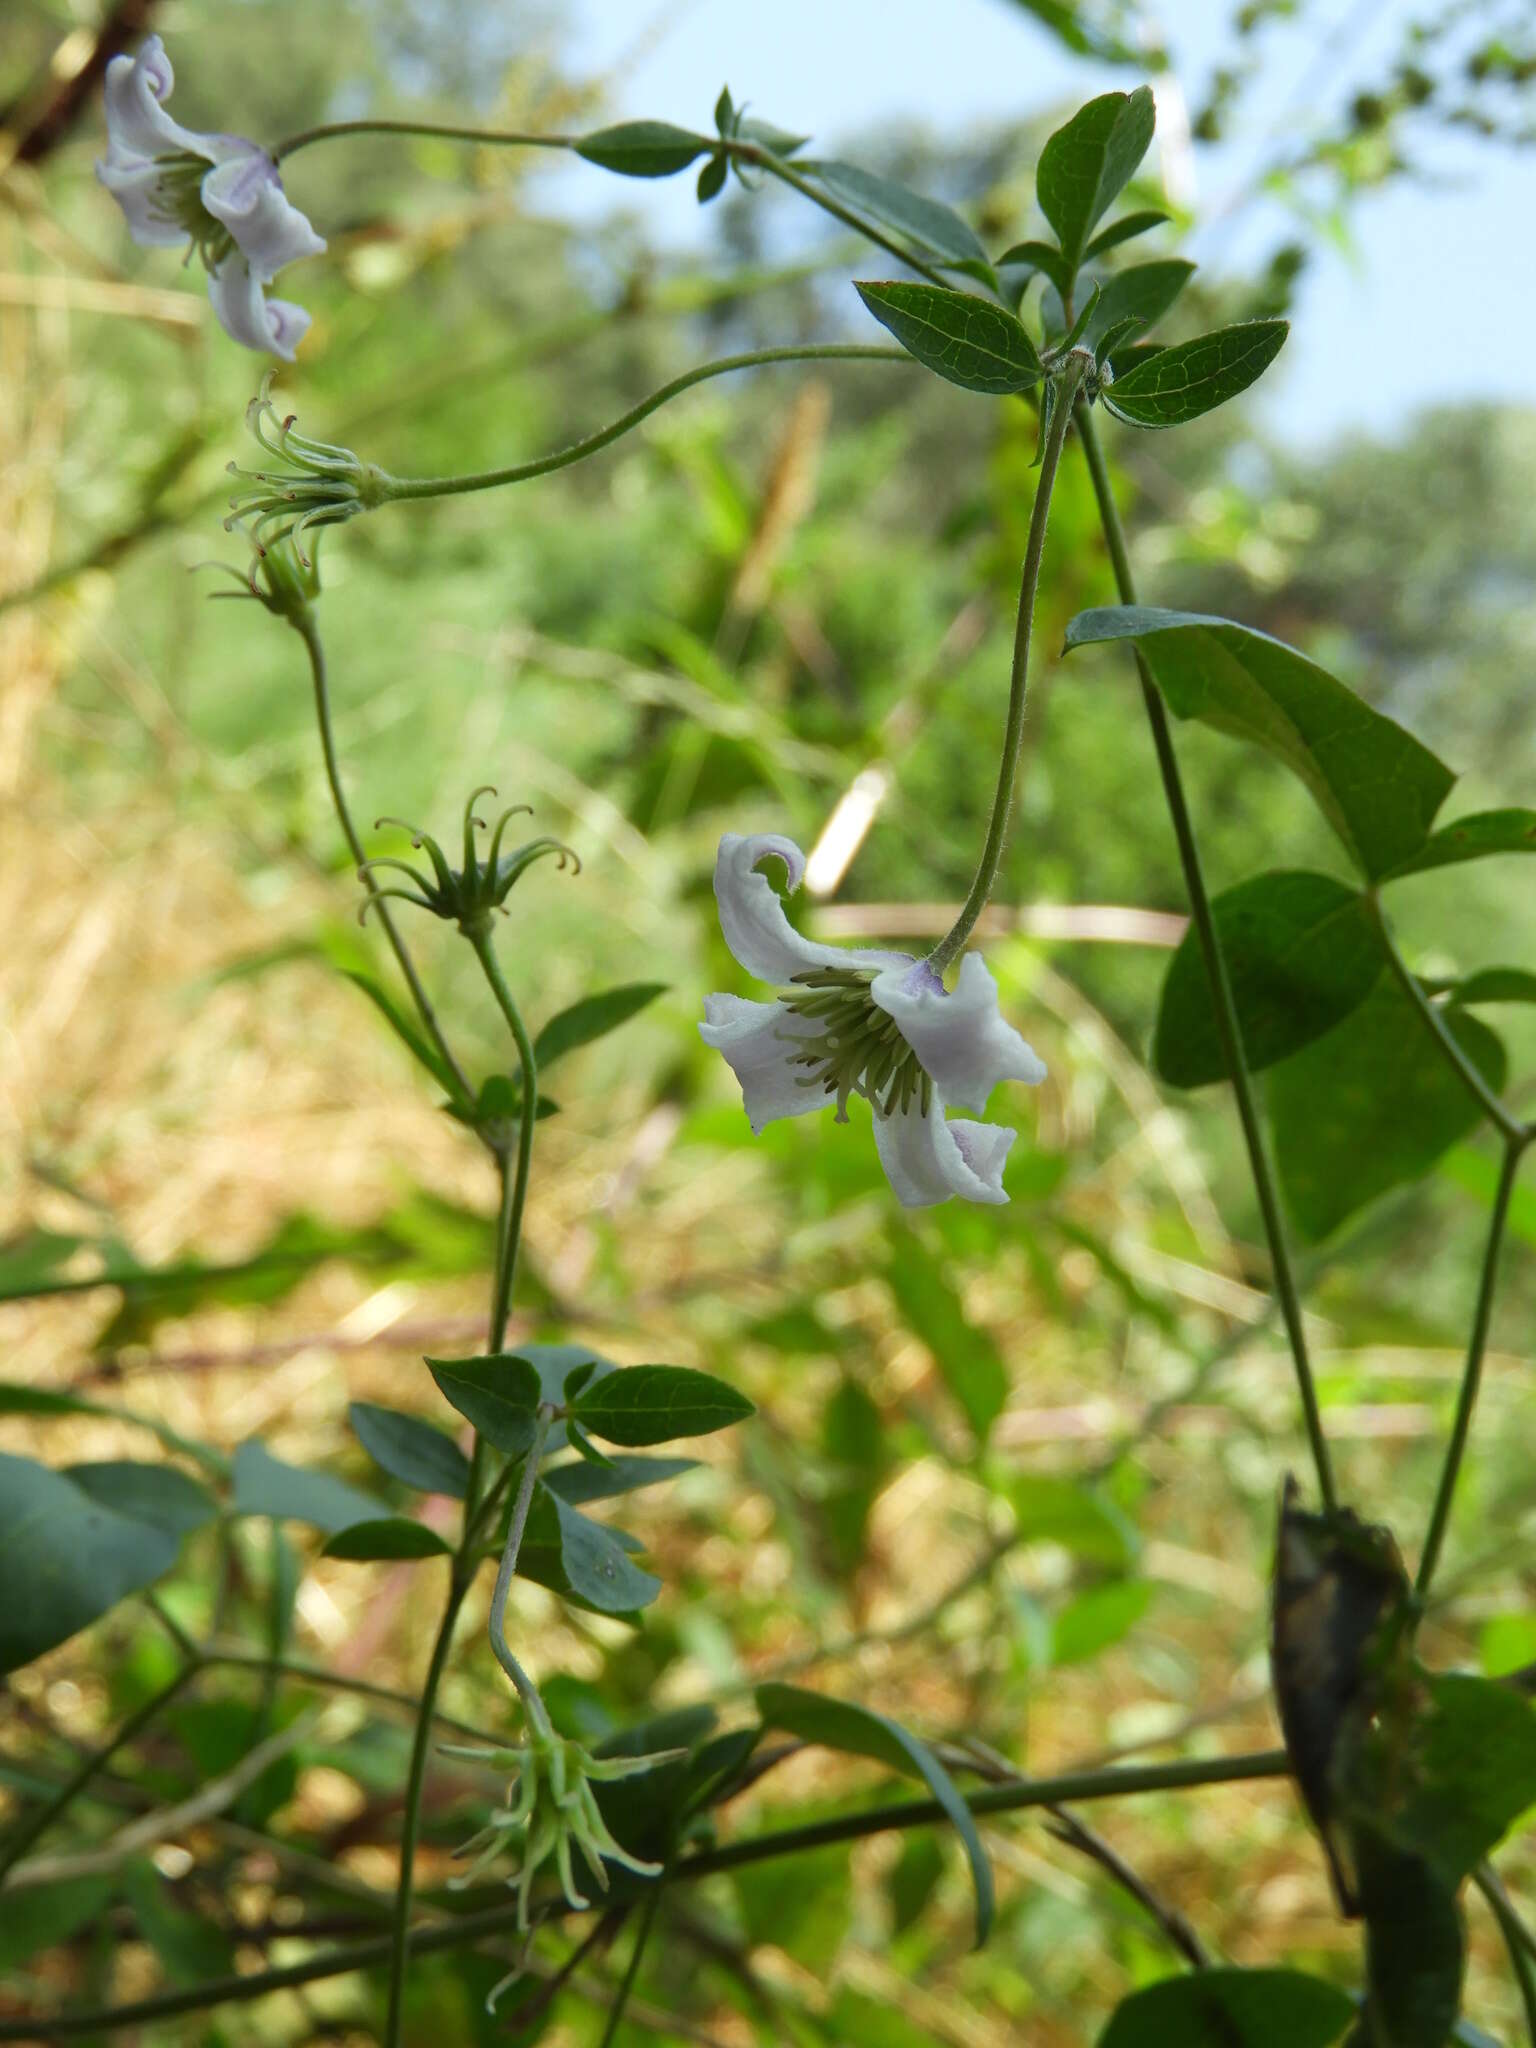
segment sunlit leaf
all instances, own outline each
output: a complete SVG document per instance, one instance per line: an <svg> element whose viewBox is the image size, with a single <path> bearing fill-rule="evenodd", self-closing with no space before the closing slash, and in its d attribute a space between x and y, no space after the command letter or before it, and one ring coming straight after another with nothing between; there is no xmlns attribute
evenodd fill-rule
<svg viewBox="0 0 1536 2048"><path fill-rule="evenodd" d="M559 1012L544 1025L534 1042L535 1062L540 1073L555 1060L602 1037L623 1025L665 991L666 984L650 982L625 985L590 995Z"/></svg>
<svg viewBox="0 0 1536 2048"><path fill-rule="evenodd" d="M986 249L964 218L948 206L852 164L832 160L802 161L800 170L849 207L884 226L893 228L922 252L953 264L988 262Z"/></svg>
<svg viewBox="0 0 1536 2048"><path fill-rule="evenodd" d="M572 1416L594 1436L631 1447L644 1447L684 1437L711 1433L754 1414L753 1404L725 1382L689 1367L638 1366L620 1370L584 1390L572 1406Z"/></svg>
<svg viewBox="0 0 1536 2048"><path fill-rule="evenodd" d="M1090 1660L1128 1635L1145 1613L1154 1593L1150 1580L1122 1579L1092 1587L1067 1602L1051 1619L1051 1661L1057 1667Z"/></svg>
<svg viewBox="0 0 1536 2048"><path fill-rule="evenodd" d="M443 1397L497 1448L514 1456L521 1456L533 1442L536 1414L541 1400L547 1399L534 1364L519 1354L504 1353L453 1360L429 1359L425 1360Z"/></svg>
<svg viewBox="0 0 1536 2048"><path fill-rule="evenodd" d="M1019 393L1037 382L1043 373L1039 357L1023 325L1005 309L974 295L928 284L896 282L860 283L855 286L869 311L915 359L947 380L973 391L994 394Z"/></svg>
<svg viewBox="0 0 1536 2048"><path fill-rule="evenodd" d="M1145 428L1169 428L1193 420L1229 401L1253 384L1273 360L1287 339L1288 323L1282 320L1257 320L1225 328L1143 357L1123 369L1117 360L1115 381L1104 388L1103 403L1123 422Z"/></svg>
<svg viewBox="0 0 1536 2048"><path fill-rule="evenodd" d="M1098 2040L1098 2048L1199 2048L1329 2048L1353 2016L1353 2002L1336 1987L1310 1975L1286 1969L1244 1969L1216 1967L1164 1979L1130 1994L1116 2009Z"/></svg>
<svg viewBox="0 0 1536 2048"><path fill-rule="evenodd" d="M1092 230L1137 169L1151 141L1155 124L1155 109L1151 90L1142 86L1131 94L1111 93L1089 102L1044 144L1037 166L1036 187L1041 209L1056 232L1069 272L1076 271Z"/></svg>
<svg viewBox="0 0 1536 2048"><path fill-rule="evenodd" d="M713 149L712 139L664 122L639 120L614 125L579 138L573 146L577 155L599 167L628 177L659 178L671 176L689 167L700 155Z"/></svg>
<svg viewBox="0 0 1536 2048"><path fill-rule="evenodd" d="M470 1469L468 1460L450 1437L418 1417L368 1402L352 1402L347 1416L356 1435L382 1469L413 1489L463 1499L467 1491Z"/></svg>
<svg viewBox="0 0 1536 2048"><path fill-rule="evenodd" d="M1124 322L1132 322L1141 327L1150 327L1175 303L1195 268L1192 263L1169 259L1131 266L1106 279L1082 339L1094 348Z"/></svg>
<svg viewBox="0 0 1536 2048"><path fill-rule="evenodd" d="M939 1375L965 1414L977 1439L984 1442L1007 1401L1010 1383L1006 1364L992 1337L969 1318L950 1278L919 1237L903 1230L884 1274L903 1320L931 1352Z"/></svg>
<svg viewBox="0 0 1536 2048"><path fill-rule="evenodd" d="M1536 810L1511 808L1467 815L1455 820L1433 833L1422 846L1392 869L1392 878L1502 854L1536 853Z"/></svg>
<svg viewBox="0 0 1536 2048"><path fill-rule="evenodd" d="M1067 628L1066 647L1128 639L1136 643L1175 716L1194 719L1260 747L1283 762L1304 782L1362 871L1373 880L1393 869L1423 845L1435 814L1454 781L1454 774L1400 725L1372 709L1323 668L1282 643L1234 622L1188 613L1131 606L1091 610L1077 615Z"/></svg>
<svg viewBox="0 0 1536 2048"><path fill-rule="evenodd" d="M1084 251L1083 261L1092 261L1125 242L1168 222L1170 215L1158 209L1143 209L1125 215L1105 228L1092 240Z"/></svg>

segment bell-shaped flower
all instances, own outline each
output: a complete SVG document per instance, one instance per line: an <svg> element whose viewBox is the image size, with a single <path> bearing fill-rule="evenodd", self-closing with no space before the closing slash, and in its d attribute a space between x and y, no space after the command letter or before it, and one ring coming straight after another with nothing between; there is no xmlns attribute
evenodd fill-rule
<svg viewBox="0 0 1536 2048"><path fill-rule="evenodd" d="M1003 1126L947 1116L950 1103L982 1113L994 1085L1005 1078L1038 1085L1045 1065L999 1013L996 982L978 954L965 955L952 993L928 963L901 952L817 944L795 931L760 864L770 857L783 863L791 893L800 885L806 863L800 849L783 836L726 834L720 844L714 880L722 931L731 952L748 972L782 990L773 1002L715 993L707 998L701 1037L724 1056L741 1085L752 1130L837 1103L837 1120L847 1122L846 1103L854 1093L870 1101L880 1162L899 1200L908 1207L932 1205L955 1195L982 1203L1003 1203L1002 1170L1016 1132Z"/></svg>
<svg viewBox="0 0 1536 2048"><path fill-rule="evenodd" d="M200 255L209 274L209 296L219 322L236 341L289 359L310 323L308 313L287 301L266 298L264 288L290 262L322 252L326 246L303 214L288 201L276 163L257 143L235 135L195 132L180 125L164 109L175 79L159 36L150 35L134 58L119 55L108 64L104 87L108 148L96 167L98 178L122 206L133 239L148 246L175 246L186 240Z"/></svg>

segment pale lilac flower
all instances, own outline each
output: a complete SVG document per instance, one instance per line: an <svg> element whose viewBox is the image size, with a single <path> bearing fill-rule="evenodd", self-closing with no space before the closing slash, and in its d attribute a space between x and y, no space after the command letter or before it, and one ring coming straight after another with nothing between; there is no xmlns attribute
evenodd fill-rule
<svg viewBox="0 0 1536 2048"><path fill-rule="evenodd" d="M120 55L108 64L104 88L108 140L107 155L96 164L97 176L122 206L133 239L148 246L174 246L190 240L209 272L209 296L220 323L239 343L289 359L310 323L306 311L286 301L266 299L263 288L289 263L326 248L304 215L287 200L275 161L254 142L238 136L190 131L179 124L164 109L175 79L159 36L150 35L135 58Z"/></svg>
<svg viewBox="0 0 1536 2048"><path fill-rule="evenodd" d="M1016 1133L1007 1127L946 1116L950 1102L982 1113L994 1084L1007 1078L1038 1085L1046 1068L1018 1033L1000 1017L996 982L978 954L965 955L952 994L928 964L902 952L818 944L796 933L759 863L771 857L784 864L791 893L799 886L806 865L800 849L783 836L725 834L720 844L714 880L722 931L732 954L750 973L784 991L770 1003L720 993L708 996L701 1037L724 1056L741 1085L752 1130L837 1103L837 1121L846 1121L846 1099L856 1093L872 1102L877 1152L895 1193L906 1207L928 1206L955 1195L980 1203L1005 1203L1001 1172Z"/></svg>

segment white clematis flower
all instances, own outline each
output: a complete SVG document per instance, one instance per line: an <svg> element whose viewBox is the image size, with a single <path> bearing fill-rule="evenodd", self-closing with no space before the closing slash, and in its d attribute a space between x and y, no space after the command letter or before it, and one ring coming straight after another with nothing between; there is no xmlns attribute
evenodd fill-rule
<svg viewBox="0 0 1536 2048"><path fill-rule="evenodd" d="M722 931L732 954L750 973L783 989L778 999L762 1003L727 994L709 995L700 1036L724 1056L742 1086L744 1105L755 1133L779 1118L806 1114L835 1102L842 1122L851 1093L871 1101L878 1156L896 1194L906 1207L928 1206L953 1196L984 1203L1005 1203L1001 1172L1016 1132L1005 1127L946 1116L951 1102L981 1114L994 1084L1007 1078L1038 1085L1047 1071L1037 1055L999 1013L996 982L978 954L965 955L952 994L929 964L904 953L818 944L795 932L759 863L771 857L784 863L791 893L799 886L806 862L799 848L780 835L724 835L714 877Z"/></svg>
<svg viewBox="0 0 1536 2048"><path fill-rule="evenodd" d="M322 252L327 244L286 197L276 162L257 144L239 136L189 131L169 116L163 105L175 78L159 36L150 35L135 58L120 55L107 66L104 89L109 148L96 167L98 178L122 206L133 239L147 246L173 246L189 240L209 272L209 296L220 323L237 342L290 359L310 322L304 309L283 300L267 300L263 289L287 263Z"/></svg>

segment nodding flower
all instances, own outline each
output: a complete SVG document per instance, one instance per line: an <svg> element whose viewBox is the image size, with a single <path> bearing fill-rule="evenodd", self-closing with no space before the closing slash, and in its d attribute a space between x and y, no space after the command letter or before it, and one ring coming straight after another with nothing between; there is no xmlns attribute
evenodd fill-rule
<svg viewBox="0 0 1536 2048"><path fill-rule="evenodd" d="M191 131L172 119L163 105L174 87L174 73L159 36L150 35L135 57L118 56L107 67L104 88L108 153L96 165L97 177L122 206L133 240L148 246L188 245L188 259L197 252L207 270L209 297L219 322L235 341L290 361L311 320L308 312L293 303L265 296L265 288L288 263L325 251L326 243L287 198L276 163L256 142L236 135Z"/></svg>
<svg viewBox="0 0 1536 2048"><path fill-rule="evenodd" d="M760 864L770 858L784 864L791 893L804 876L805 858L794 842L776 835L726 835L720 841L714 880L722 931L731 953L748 972L782 991L772 1002L719 993L707 996L700 1036L726 1059L738 1079L754 1133L771 1122L836 1105L837 1121L846 1122L849 1096L863 1096L873 1107L875 1147L892 1188L905 1207L928 1206L955 1196L989 1205L1007 1202L1001 1174L1016 1132L1004 1126L947 1116L950 1102L982 1113L994 1085L1005 1078L1036 1085L1046 1077L1043 1062L999 1012L997 984L978 954L965 955L952 993L929 963L902 952L817 944L795 931Z"/></svg>
<svg viewBox="0 0 1536 2048"><path fill-rule="evenodd" d="M376 829L392 823L411 834L413 848L424 851L433 871L429 876L420 866L389 856L366 860L358 872L370 885L370 894L359 914L364 920L370 903L389 897L405 901L457 924L467 937L476 938L488 929L492 915L525 871L539 858L550 854L563 869L568 863L579 873L581 861L565 843L549 835L540 835L503 854L502 845L507 826L516 815L532 812L528 805L510 806L497 818L483 856L474 836L486 827L474 812L479 796L497 794L486 784L472 793L464 812L462 868L453 869L437 840L397 818L377 819ZM403 873L410 886L378 885L371 879L380 869Z"/></svg>

